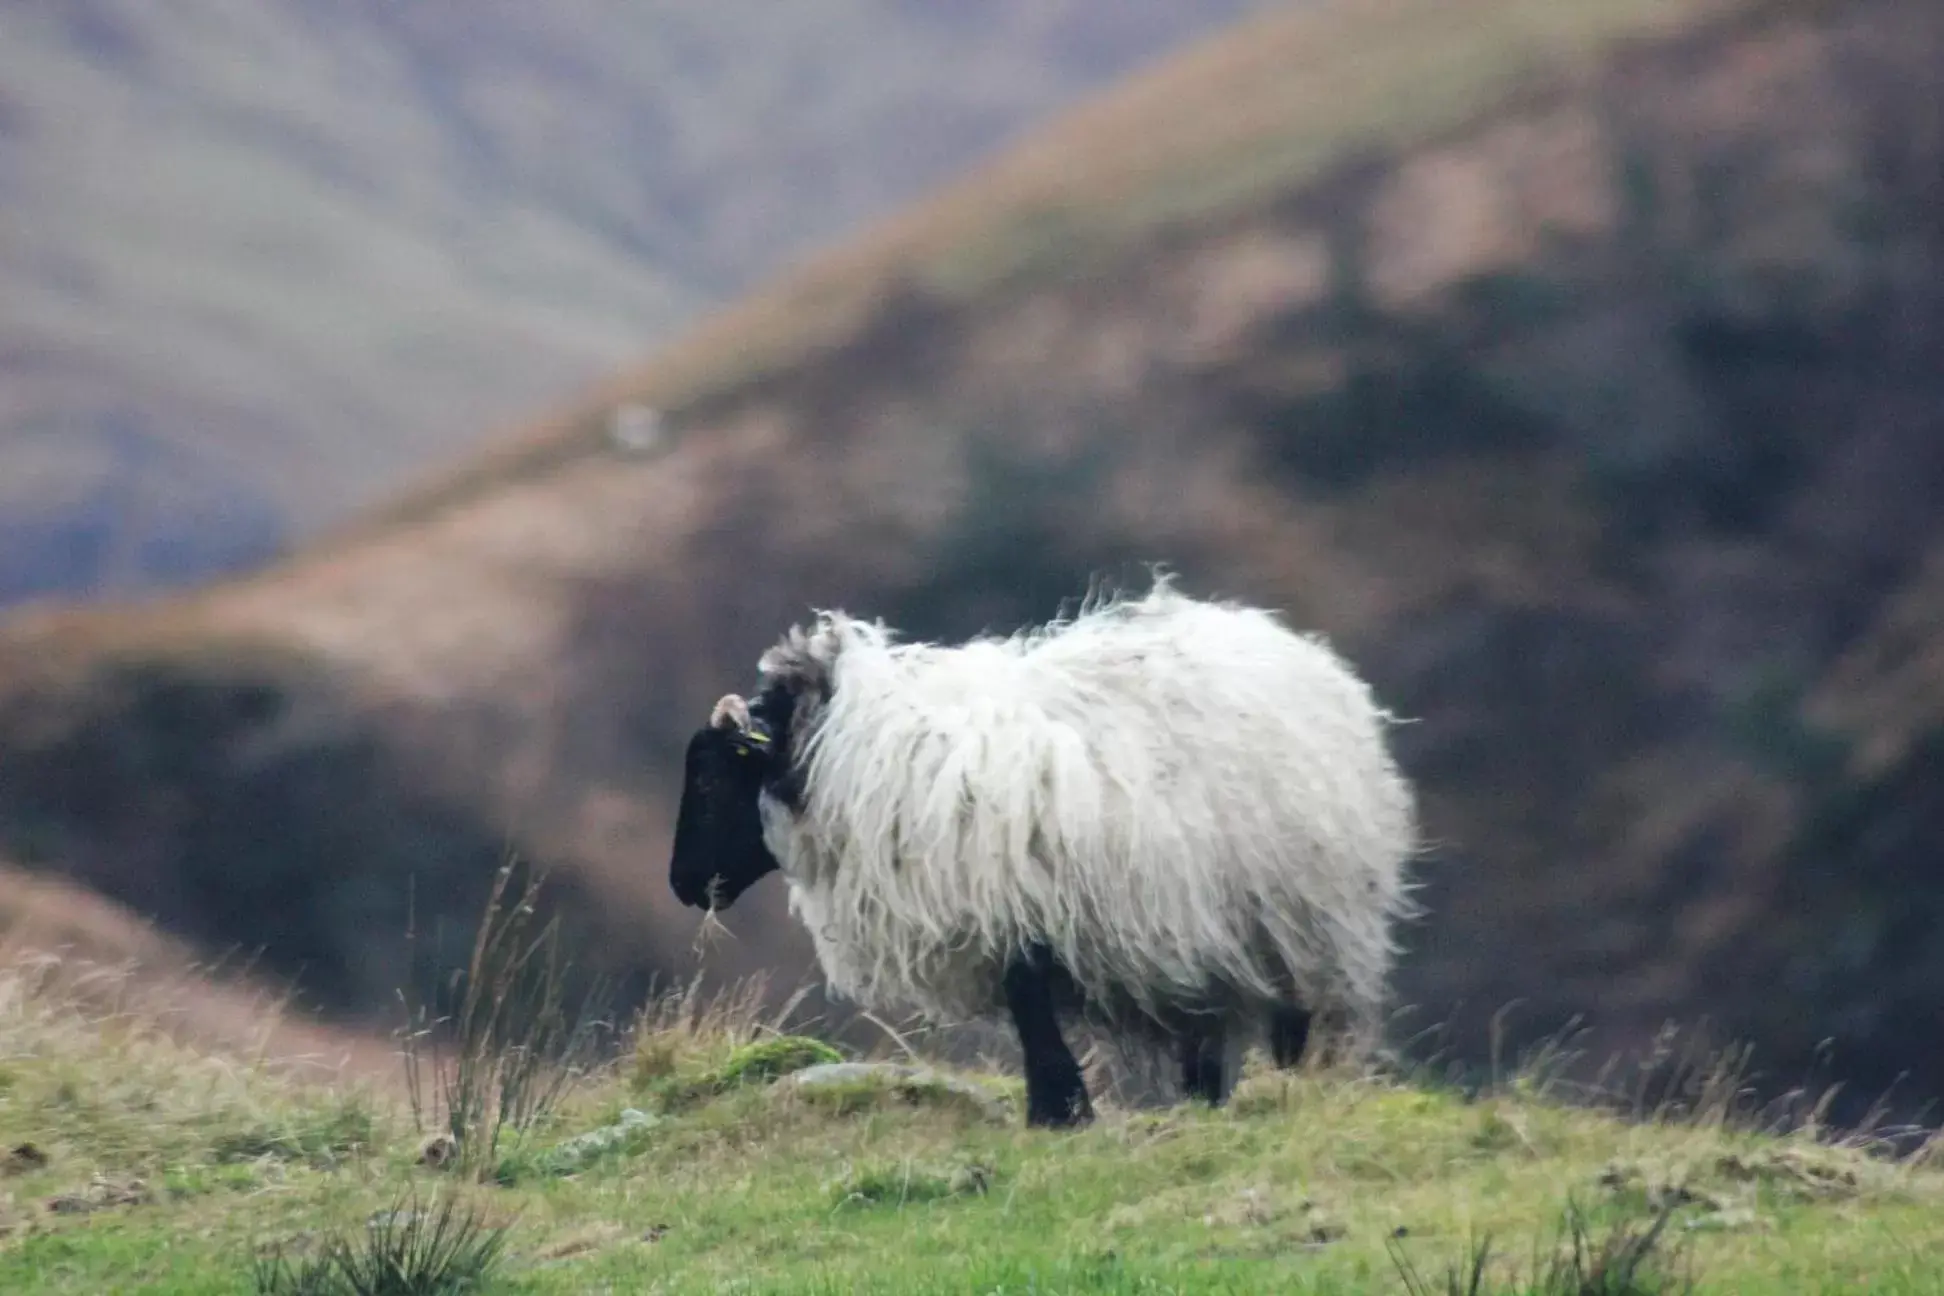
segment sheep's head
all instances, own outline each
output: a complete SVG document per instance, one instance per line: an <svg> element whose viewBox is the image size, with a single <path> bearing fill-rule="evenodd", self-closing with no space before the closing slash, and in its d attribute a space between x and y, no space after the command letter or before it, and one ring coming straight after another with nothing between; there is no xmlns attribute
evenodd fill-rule
<svg viewBox="0 0 1944 1296"><path fill-rule="evenodd" d="M757 667L763 690L753 703L731 693L714 705L708 722L689 742L670 870L671 888L684 905L726 910L743 891L780 865L764 845L759 797L766 791L795 812L803 807L802 771L795 767L794 756L804 734L813 731L836 686L837 661L848 642L888 642L889 631L880 625L857 622L840 612L822 612L809 628L793 627L761 656Z"/></svg>
<svg viewBox="0 0 1944 1296"><path fill-rule="evenodd" d="M764 843L758 799L766 781L777 772L778 759L770 733L743 698L731 693L716 702L707 725L693 735L687 747L684 779L670 865L670 887L682 904L698 908L727 909L746 888L779 866Z"/></svg>

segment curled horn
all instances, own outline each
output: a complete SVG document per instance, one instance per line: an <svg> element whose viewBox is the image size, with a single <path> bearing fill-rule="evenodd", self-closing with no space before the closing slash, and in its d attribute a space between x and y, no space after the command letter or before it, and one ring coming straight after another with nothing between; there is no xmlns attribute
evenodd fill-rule
<svg viewBox="0 0 1944 1296"><path fill-rule="evenodd" d="M744 698L733 693L723 696L715 705L710 716L709 727L713 729L734 729L745 734L750 732L752 722L748 704Z"/></svg>

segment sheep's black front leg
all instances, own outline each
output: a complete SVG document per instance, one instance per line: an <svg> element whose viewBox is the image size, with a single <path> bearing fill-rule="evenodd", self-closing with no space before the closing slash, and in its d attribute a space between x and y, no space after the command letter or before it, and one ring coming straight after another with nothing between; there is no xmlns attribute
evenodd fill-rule
<svg viewBox="0 0 1944 1296"><path fill-rule="evenodd" d="M1052 958L1046 950L1037 947L1010 962L1004 975L1004 992L1022 1046L1027 1094L1027 1125L1062 1128L1090 1122L1094 1116L1079 1066L1063 1037L1055 1011Z"/></svg>
<svg viewBox="0 0 1944 1296"><path fill-rule="evenodd" d="M1283 1006L1273 1010L1270 1017L1269 1029L1271 1053L1275 1066L1284 1069L1293 1068L1301 1058L1307 1045L1311 1030L1312 1014L1307 1010L1292 1006Z"/></svg>
<svg viewBox="0 0 1944 1296"><path fill-rule="evenodd" d="M1182 1086L1187 1098L1204 1100L1212 1106L1220 1106L1227 1096L1228 1088L1225 1082L1225 1033L1219 1030L1186 1034L1180 1038L1180 1053Z"/></svg>

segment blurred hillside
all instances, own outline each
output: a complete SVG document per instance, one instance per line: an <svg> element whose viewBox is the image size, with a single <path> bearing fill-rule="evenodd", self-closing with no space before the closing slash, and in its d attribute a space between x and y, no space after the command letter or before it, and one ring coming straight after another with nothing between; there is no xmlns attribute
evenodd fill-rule
<svg viewBox="0 0 1944 1296"><path fill-rule="evenodd" d="M666 852L682 741L719 693L746 683L761 647L811 605L840 605L929 637L1042 619L1098 572L1163 558L1191 589L1269 601L1345 646L1410 724L1400 736L1438 847L1401 992L1456 1059L1486 1062L1500 1008L1509 1049L1584 1015L1591 1051L1645 1046L1669 1016L1754 1040L1770 1084L1790 1085L1828 1057L1862 1103L1908 1071L1910 1093L1944 1092L1944 511L1944 15L1928 0L1390 0L1268 15L1114 89L898 218L711 319L595 400L269 572L146 609L16 616L0 643L0 848L94 884L197 940L258 940L340 1010L382 1009L399 974L407 873L420 903L466 920L503 845L562 866L590 965L637 975L695 967L694 922L666 896ZM770 886L738 905L711 971L805 967L808 949ZM608 439L609 415L629 400L666 412L664 441L629 455Z"/></svg>
<svg viewBox="0 0 1944 1296"><path fill-rule="evenodd" d="M20 1009L20 980L28 980L89 1011L102 1038L114 1035L112 1020L138 1014L179 1044L212 1053L296 1064L342 1078L389 1076L397 1066L394 1047L366 1032L321 1024L300 1012L282 1013L288 987L255 976L245 960L216 958L158 930L129 909L58 877L26 871L0 859L0 965L16 978L7 1007Z"/></svg>
<svg viewBox="0 0 1944 1296"><path fill-rule="evenodd" d="M380 494L646 350L703 307L938 180L1075 95L1236 14L1247 0L985 3L973 21L954 7L895 0L819 0L812 4L488 0L457 5L303 0L65 0L0 7L0 549L0 603L42 593L125 594L253 565Z"/></svg>

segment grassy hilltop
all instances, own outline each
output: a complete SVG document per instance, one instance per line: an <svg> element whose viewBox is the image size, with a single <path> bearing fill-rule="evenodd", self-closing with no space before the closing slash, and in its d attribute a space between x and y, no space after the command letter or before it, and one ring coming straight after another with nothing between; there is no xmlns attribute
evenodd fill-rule
<svg viewBox="0 0 1944 1296"><path fill-rule="evenodd" d="M436 1058L420 1044L417 1096L435 1109L440 1094L543 1096L522 1128L462 1119L458 1143L425 1137L400 1071L345 1079L323 1064L187 1046L171 1031L167 997L82 962L36 960L0 973L0 1290L21 1293L272 1293L312 1296L629 1292L684 1293L1443 1293L1638 1296L1686 1291L1768 1296L1867 1291L1892 1296L1944 1291L1944 1155L1876 1156L1864 1140L1756 1133L1727 1069L1697 1071L1676 1102L1579 1104L1536 1063L1471 1096L1427 1081L1268 1071L1254 1058L1229 1107L1103 1105L1094 1127L1061 1135L1023 1130L1011 1071L926 1068L800 1086L802 1069L838 1057L810 1036L780 1032L756 994L668 995L642 1011L601 1064L564 1089L509 1064L511 1046L536 1042L535 1014L509 1014ZM547 1056L570 1059L587 1039L558 1018ZM539 980L487 973L480 986L537 989ZM368 1267L389 1259L403 1272L375 1283Z"/></svg>

